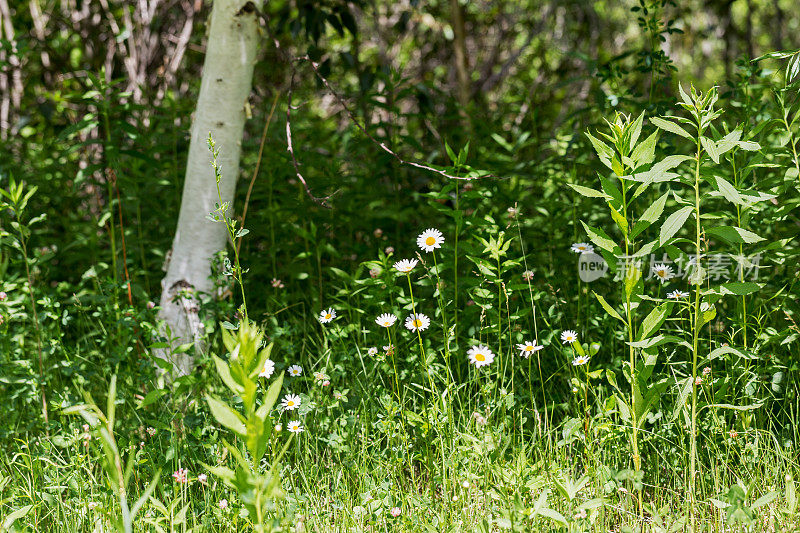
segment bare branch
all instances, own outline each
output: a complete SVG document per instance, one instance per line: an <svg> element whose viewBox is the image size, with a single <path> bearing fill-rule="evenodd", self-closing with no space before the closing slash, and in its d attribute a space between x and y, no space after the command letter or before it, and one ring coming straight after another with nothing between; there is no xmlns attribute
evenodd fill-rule
<svg viewBox="0 0 800 533"><path fill-rule="evenodd" d="M401 164L435 173L450 179L469 181L477 179L490 178L498 178L502 177L492 174L485 174L478 176L458 176L452 175L443 170L439 169L420 163L404 159L384 143L377 140L364 126L356 117L348 105L344 100L332 87L328 81L319 71L318 66L308 55L293 58L292 62L307 62L312 68L317 76L322 82L330 93L347 113L350 119L367 138L395 159Z"/></svg>

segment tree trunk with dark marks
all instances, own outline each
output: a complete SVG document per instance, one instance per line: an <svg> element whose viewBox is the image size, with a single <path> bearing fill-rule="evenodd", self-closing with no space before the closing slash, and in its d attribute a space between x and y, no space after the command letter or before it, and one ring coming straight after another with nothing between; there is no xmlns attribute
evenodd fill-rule
<svg viewBox="0 0 800 533"><path fill-rule="evenodd" d="M193 122L181 207L166 275L162 281L161 309L159 315L166 327L164 333L170 337L173 349L180 344L193 343L201 350L203 334L199 311L198 293L212 290L211 262L214 255L226 246L226 227L206 219L219 201L216 182L207 141L210 132L220 153L218 160L222 175L219 186L223 202L232 203L238 174L241 144L245 120L245 108L251 89L258 38L257 12L261 4L243 0L214 0L200 90ZM193 362L187 355L176 355L172 349L162 354L175 365L173 376L187 374L192 370Z"/></svg>

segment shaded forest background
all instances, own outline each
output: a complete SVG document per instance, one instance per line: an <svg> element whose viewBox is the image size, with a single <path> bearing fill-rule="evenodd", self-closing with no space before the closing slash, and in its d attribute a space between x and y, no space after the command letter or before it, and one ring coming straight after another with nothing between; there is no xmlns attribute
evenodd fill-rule
<svg viewBox="0 0 800 533"><path fill-rule="evenodd" d="M615 111L656 114L672 104L679 81L705 88L718 84L723 100L744 102L752 93L763 99L772 74L770 65L748 61L765 52L798 47L800 16L791 0L588 2L580 1L402 2L268 2L260 16L263 40L249 104L237 200L239 208L248 199L245 225L251 232L244 244L253 307L269 317L300 304L306 310L322 306L324 284L390 246L406 253L396 235L407 235L447 217L420 197L440 191L442 177L400 163L359 130L359 125L406 160L449 166L447 146L457 151L469 142L468 165L500 177L483 180L471 207L501 222L508 208L524 205L523 231L546 281L568 253L566 243L585 239L575 225L576 199L564 191L563 183L592 181L597 163L582 133ZM199 86L210 3L197 0L0 1L3 40L0 52L0 173L39 187L30 210L46 219L31 236L36 284L52 288L53 302L75 296L97 302L97 289L124 276L116 258L124 253L136 310L158 299L159 285L177 219L191 120ZM330 210L311 199L297 179L287 148L286 129L289 89L292 94L291 124L297 161L314 195L329 198ZM123 361L133 346L107 346L112 360ZM69 316L55 304L48 311L69 330ZM9 272L6 256L0 274L9 281L23 274ZM211 301L223 317L235 304ZM307 62L292 60L307 54L318 66L318 77ZM341 103L322 82L323 76L342 99ZM289 288L286 292L269 283L274 278ZM565 281L553 278L554 296Z"/></svg>

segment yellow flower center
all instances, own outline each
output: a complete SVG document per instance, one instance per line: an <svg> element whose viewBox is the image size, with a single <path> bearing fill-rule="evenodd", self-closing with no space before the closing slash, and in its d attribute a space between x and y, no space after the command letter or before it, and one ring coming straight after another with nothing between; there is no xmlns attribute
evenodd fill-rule
<svg viewBox="0 0 800 533"><path fill-rule="evenodd" d="M412 324L414 327L418 328L422 326L422 321L418 319L415 319Z"/></svg>
<svg viewBox="0 0 800 533"><path fill-rule="evenodd" d="M290 401L287 402L287 406L290 406L288 407L294 406L294 402L290 400Z"/></svg>
<svg viewBox="0 0 800 533"><path fill-rule="evenodd" d="M331 313L330 315L329 313L325 315L326 320L327 319L330 319L331 317Z"/></svg>
<svg viewBox="0 0 800 533"><path fill-rule="evenodd" d="M435 244L436 240L433 236L430 236L426 238L425 243L426 245L431 246Z"/></svg>
<svg viewBox="0 0 800 533"><path fill-rule="evenodd" d="M480 362L484 362L486 359L485 355L481 353L477 353L475 356L476 361Z"/></svg>
<svg viewBox="0 0 800 533"><path fill-rule="evenodd" d="M527 351L532 351L533 347L529 345L527 346L525 346L524 350Z"/></svg>

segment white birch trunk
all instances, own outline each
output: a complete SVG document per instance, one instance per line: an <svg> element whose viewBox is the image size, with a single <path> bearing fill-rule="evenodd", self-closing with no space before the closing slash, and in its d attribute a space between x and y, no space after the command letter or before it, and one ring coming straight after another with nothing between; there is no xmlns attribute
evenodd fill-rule
<svg viewBox="0 0 800 533"><path fill-rule="evenodd" d="M220 153L218 159L222 174L220 185L222 201L232 203L238 174L241 144L245 120L245 107L251 88L258 38L257 8L262 3L243 0L214 0L203 68L200 92L194 117L180 212L166 275L162 281L161 310L158 316L164 320L174 341L172 346L193 342L201 349L202 329L196 296L182 297L177 295L187 289L194 293L211 291L210 269L212 257L226 246L226 230L223 224L209 221L205 216L214 211L218 196L207 139L210 132ZM193 361L186 355L174 355L171 350L166 354L176 366L173 375L185 375L192 370Z"/></svg>

